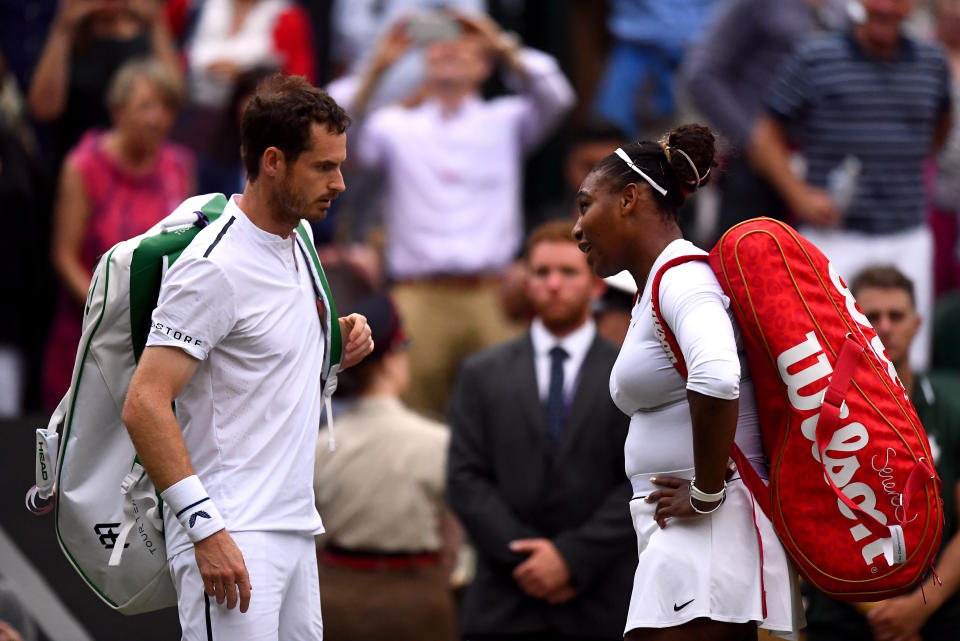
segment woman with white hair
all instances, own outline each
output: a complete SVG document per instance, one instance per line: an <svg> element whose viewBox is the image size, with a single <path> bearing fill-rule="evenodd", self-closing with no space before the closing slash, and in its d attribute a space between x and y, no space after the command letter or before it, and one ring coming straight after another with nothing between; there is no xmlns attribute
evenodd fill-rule
<svg viewBox="0 0 960 641"><path fill-rule="evenodd" d="M113 78L106 98L114 125L107 131L90 130L66 157L61 173L54 214L51 254L54 270L62 285L47 347L44 372L44 404L51 409L69 387L74 356L80 337L83 306L97 258L116 243L144 232L170 212L193 191L194 160L185 148L167 141L181 98L179 82L164 65L154 60L138 60L125 64Z"/></svg>

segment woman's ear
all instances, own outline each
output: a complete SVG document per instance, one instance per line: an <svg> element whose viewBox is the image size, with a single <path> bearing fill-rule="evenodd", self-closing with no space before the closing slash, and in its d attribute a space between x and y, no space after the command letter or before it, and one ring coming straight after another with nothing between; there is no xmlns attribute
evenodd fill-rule
<svg viewBox="0 0 960 641"><path fill-rule="evenodd" d="M619 199L620 213L625 214L633 210L639 197L638 185L635 183L628 183L621 192Z"/></svg>

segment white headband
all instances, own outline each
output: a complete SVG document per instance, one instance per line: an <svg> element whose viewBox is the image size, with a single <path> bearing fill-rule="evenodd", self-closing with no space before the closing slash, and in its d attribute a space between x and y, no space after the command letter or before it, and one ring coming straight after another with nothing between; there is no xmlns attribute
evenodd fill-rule
<svg viewBox="0 0 960 641"><path fill-rule="evenodd" d="M676 151L684 157L690 165L696 177L695 185L698 189L703 180L710 174L710 168L708 168L704 175L701 177L694 162L692 160L682 149L671 147L665 147L665 150L669 150L671 152ZM691 180L689 184L694 184Z"/></svg>
<svg viewBox="0 0 960 641"><path fill-rule="evenodd" d="M638 167L632 160L628 154L621 148L617 148L615 154L622 158L630 168L641 176L649 185L663 196L666 196L667 190L662 187L658 184Z"/></svg>

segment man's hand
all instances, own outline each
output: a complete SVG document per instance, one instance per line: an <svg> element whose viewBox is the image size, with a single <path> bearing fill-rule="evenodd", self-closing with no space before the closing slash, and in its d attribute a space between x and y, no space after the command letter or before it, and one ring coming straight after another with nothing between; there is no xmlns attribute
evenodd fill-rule
<svg viewBox="0 0 960 641"><path fill-rule="evenodd" d="M203 580L205 593L210 596L215 596L218 604L226 603L228 609L233 609L239 601L240 612L244 613L248 610L252 587L242 554L236 544L225 529L195 543L195 556Z"/></svg>
<svg viewBox="0 0 960 641"><path fill-rule="evenodd" d="M512 574L513 578L528 595L539 599L548 600L552 603L559 603L573 597L573 589L570 584L572 578L567 564L551 540L544 538L520 539L511 542L509 546L511 551L518 553L529 553L529 557L515 568Z"/></svg>
<svg viewBox="0 0 960 641"><path fill-rule="evenodd" d="M72 37L79 25L90 16L98 11L109 7L109 3L102 0L61 0L55 18L55 26L61 29Z"/></svg>
<svg viewBox="0 0 960 641"><path fill-rule="evenodd" d="M375 73L381 73L393 65L410 47L412 39L407 32L407 18L402 18L395 23L380 41L371 62L371 70Z"/></svg>
<svg viewBox="0 0 960 641"><path fill-rule="evenodd" d="M936 609L932 605L923 603L921 594L916 591L909 594L889 599L878 604L867 613L866 617L870 625L875 641L919 641L919 630Z"/></svg>
<svg viewBox="0 0 960 641"><path fill-rule="evenodd" d="M791 208L800 219L815 226L834 226L840 223L840 214L835 204L826 191L806 184L802 189L792 196L789 202Z"/></svg>
<svg viewBox="0 0 960 641"><path fill-rule="evenodd" d="M341 369L345 369L357 364L373 351L374 345L370 328L365 317L355 313L348 316L339 318L341 333L345 342L341 364Z"/></svg>
<svg viewBox="0 0 960 641"><path fill-rule="evenodd" d="M15 628L0 620L0 641L22 641L22 638Z"/></svg>

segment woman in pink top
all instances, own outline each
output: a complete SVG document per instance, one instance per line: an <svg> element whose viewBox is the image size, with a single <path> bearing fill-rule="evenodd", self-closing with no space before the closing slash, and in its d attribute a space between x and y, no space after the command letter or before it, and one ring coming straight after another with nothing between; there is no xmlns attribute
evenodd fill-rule
<svg viewBox="0 0 960 641"><path fill-rule="evenodd" d="M89 131L65 159L57 196L52 243L52 262L62 286L48 342L44 373L44 402L48 409L54 407L69 387L74 360L81 333L82 312L93 269L99 256L116 243L144 232L170 212L193 191L194 162L191 154L184 148L166 141L180 103L179 83L160 63L149 59L129 63L120 69L111 83L107 98L114 125L109 131Z"/></svg>

